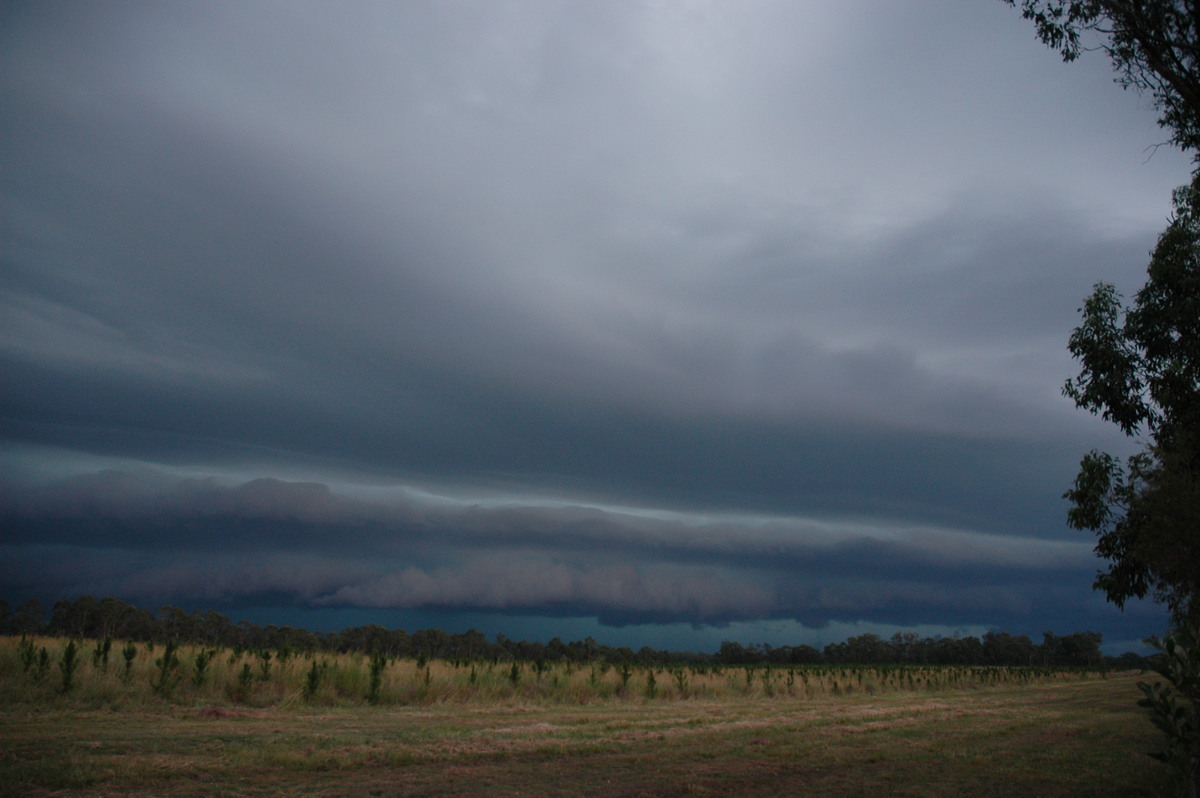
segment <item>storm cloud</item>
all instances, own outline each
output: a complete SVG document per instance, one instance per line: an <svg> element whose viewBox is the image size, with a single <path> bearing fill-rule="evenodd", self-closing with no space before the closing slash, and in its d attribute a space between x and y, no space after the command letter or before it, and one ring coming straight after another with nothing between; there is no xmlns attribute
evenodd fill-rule
<svg viewBox="0 0 1200 798"><path fill-rule="evenodd" d="M476 613L542 618L549 638L562 618L591 618L614 627L775 622L1071 632L1090 627L1128 640L1159 631L1160 613L1140 605L1120 615L1092 594L1092 540L1065 527L1062 496L1083 451L1129 445L1059 395L1073 366L1064 348L1082 299L1098 279L1134 291L1188 161L1166 147L1145 100L1120 90L1100 57L1064 66L1002 2L546 3L13 3L0 13L0 208L0 433L1 593L11 600L93 593L149 602Z"/></svg>
<svg viewBox="0 0 1200 798"><path fill-rule="evenodd" d="M138 553L128 564L104 556L57 586L72 594L101 579L121 593L218 601L278 594L300 596L314 605L561 612L602 618L611 623L725 623L766 617L806 619L810 624L858 620L861 612L932 623L977 604L1029 607L1029 586L1064 577L1077 579L1093 567L1086 543L1018 538L953 529L764 515L645 511L570 503L466 502L425 495L385 499L347 497L321 484L259 479L241 484L173 477L162 472L106 472L71 478L33 489L6 490L7 580L33 589L44 576L37 557L87 561L89 551L126 550Z"/></svg>

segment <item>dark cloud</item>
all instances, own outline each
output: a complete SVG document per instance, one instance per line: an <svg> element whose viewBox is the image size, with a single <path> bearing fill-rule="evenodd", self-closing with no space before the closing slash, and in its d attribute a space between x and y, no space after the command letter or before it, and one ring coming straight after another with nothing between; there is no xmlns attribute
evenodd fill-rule
<svg viewBox="0 0 1200 798"><path fill-rule="evenodd" d="M951 613L957 622L987 607L996 619L1021 614L1063 578L1084 578L1093 566L1089 549L1082 543L1007 537L944 528L745 514L667 513L565 502L465 501L414 493L403 499L352 498L321 484L258 479L238 484L207 478L178 478L162 473L105 471L36 487L8 484L2 511L7 540L10 583L35 572L39 581L88 592L109 592L151 600L176 596L247 604L268 594L311 605L538 612L599 617L611 623L723 623L770 617L799 618L815 626L867 617L903 617L927 624Z"/></svg>
<svg viewBox="0 0 1200 798"><path fill-rule="evenodd" d="M310 607L396 607L596 617L611 623L730 623L796 618L810 624L1018 624L1046 616L1102 625L1090 591L1090 543L1064 527L1061 495L1083 450L1123 445L1112 431L1070 409L1058 389L1073 368L1064 348L1080 300L1100 278L1132 290L1188 164L1178 152L1143 153L1160 138L1151 113L1116 88L1102 60L1063 67L1010 9L924 0L900 6L862 1L819 8L762 1L733 8L662 4L489 3L286 5L9 4L0 27L0 148L6 163L0 194L0 365L6 559L0 593L90 591L239 602L269 598Z"/></svg>

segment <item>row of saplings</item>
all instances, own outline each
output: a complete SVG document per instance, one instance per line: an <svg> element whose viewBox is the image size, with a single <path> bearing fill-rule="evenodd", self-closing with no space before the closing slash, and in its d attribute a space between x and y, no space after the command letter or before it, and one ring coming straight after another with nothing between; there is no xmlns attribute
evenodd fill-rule
<svg viewBox="0 0 1200 798"><path fill-rule="evenodd" d="M64 695L77 691L81 664L90 658L89 679L93 685L105 679L131 687L148 686L154 695L171 699L182 687L196 697L222 692L232 702L277 703L297 696L307 701L365 700L369 702L410 703L518 697L581 703L608 698L685 698L730 695L772 697L777 695L802 696L973 688L1079 677L1080 669L999 666L823 665L776 668L762 665L730 666L702 664L661 666L597 663L452 660L432 663L425 657L395 661L383 653L322 655L288 649L248 651L189 646L126 643L115 652L111 638L87 644L70 639L57 657L30 638L22 638L18 647L22 669L35 683L54 687Z"/></svg>

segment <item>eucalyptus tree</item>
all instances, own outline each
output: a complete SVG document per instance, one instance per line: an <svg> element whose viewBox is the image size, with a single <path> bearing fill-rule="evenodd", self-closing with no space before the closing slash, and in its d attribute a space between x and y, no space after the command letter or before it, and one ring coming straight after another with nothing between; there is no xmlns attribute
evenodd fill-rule
<svg viewBox="0 0 1200 798"><path fill-rule="evenodd" d="M1161 671L1175 689L1143 683L1144 702L1167 738L1167 750L1160 756L1179 769L1191 797L1200 793L1200 536L1200 2L1196 0L1021 0L1022 15L1034 22L1040 38L1070 62L1088 50L1100 50L1110 58L1119 83L1149 96L1172 143L1193 156L1193 182L1175 191L1174 214L1152 253L1147 281L1128 308L1114 286L1100 282L1080 310L1084 319L1069 340L1069 349L1083 367L1079 375L1065 384L1063 392L1080 406L1112 422L1139 444L1140 451L1126 459L1093 450L1083 458L1078 476L1065 495L1071 502L1068 523L1098 535L1096 551L1109 567L1097 575L1094 586L1120 607L1132 598L1150 596L1166 605L1178 629L1161 644L1165 664Z"/></svg>
<svg viewBox="0 0 1200 798"><path fill-rule="evenodd" d="M1149 595L1167 605L1176 624L1200 623L1200 159L1200 4L1195 0L1019 0L1023 16L1033 21L1040 39L1071 62L1091 49L1108 55L1119 83L1149 96L1172 143L1194 157L1193 183L1175 191L1173 216L1152 254L1146 283L1128 307L1113 285L1099 282L1080 310L1083 321L1070 338L1069 349L1083 367L1079 375L1065 384L1064 393L1080 407L1102 416L1139 443L1140 452L1126 459L1093 450L1084 457L1073 487L1064 495L1072 502L1067 518L1071 526L1097 534L1096 552L1109 564L1093 584L1117 605Z"/></svg>
<svg viewBox="0 0 1200 798"><path fill-rule="evenodd" d="M1171 132L1171 142L1186 151L1200 154L1200 8L1194 0L1019 0L1023 15L1034 23L1040 40L1060 53L1065 61L1073 61L1089 50L1103 52L1111 59L1118 83L1149 95L1160 114L1159 124ZM1018 6L1018 0L1004 0L1009 6Z"/></svg>

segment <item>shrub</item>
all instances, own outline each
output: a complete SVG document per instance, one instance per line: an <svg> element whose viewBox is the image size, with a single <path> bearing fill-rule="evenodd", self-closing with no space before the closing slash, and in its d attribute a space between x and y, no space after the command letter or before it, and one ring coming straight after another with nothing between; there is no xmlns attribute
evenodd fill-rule
<svg viewBox="0 0 1200 798"><path fill-rule="evenodd" d="M254 675L250 665L247 663L243 663L243 667L239 673L238 681L239 687L244 693L249 691L254 681Z"/></svg>
<svg viewBox="0 0 1200 798"><path fill-rule="evenodd" d="M70 692L73 686L74 673L79 663L78 656L78 648L74 640L70 640L63 652L62 658L59 663L59 667L62 677L61 690L64 695Z"/></svg>
<svg viewBox="0 0 1200 798"><path fill-rule="evenodd" d="M1151 710L1151 722L1163 732L1165 739L1164 750L1150 755L1168 764L1175 770L1189 796L1196 796L1200 791L1200 631L1194 626L1169 633L1162 641L1153 638L1145 642L1161 653L1152 662L1151 667L1170 682L1170 688L1157 681L1152 685L1140 681L1137 686L1145 696L1138 704Z"/></svg>
<svg viewBox="0 0 1200 798"><path fill-rule="evenodd" d="M270 680L271 672L271 663L272 655L270 651L263 650L258 653L260 673L259 677L261 681L265 682Z"/></svg>
<svg viewBox="0 0 1200 798"><path fill-rule="evenodd" d="M152 687L155 693L164 697L169 697L181 678L179 671L181 663L176 652L176 644L172 641L165 645L163 654L155 660L156 671L152 683Z"/></svg>
<svg viewBox="0 0 1200 798"><path fill-rule="evenodd" d="M687 697L688 677L683 668L676 668L672 673L676 682L677 689L681 697Z"/></svg>
<svg viewBox="0 0 1200 798"><path fill-rule="evenodd" d="M38 651L37 657L34 666L34 677L37 682L41 682L45 680L49 672L50 666L50 658L49 653L46 647L42 646Z"/></svg>
<svg viewBox="0 0 1200 798"><path fill-rule="evenodd" d="M217 653L213 650L202 650L196 652L194 663L192 682L194 686L198 687L202 685L204 681L207 668L210 663Z"/></svg>
<svg viewBox="0 0 1200 798"><path fill-rule="evenodd" d="M624 661L617 672L621 680L622 691L626 689L629 680L633 673L632 667L628 661Z"/></svg>
<svg viewBox="0 0 1200 798"><path fill-rule="evenodd" d="M307 675L303 693L305 699L311 700L319 690L321 678L321 670L316 661L313 661Z"/></svg>
<svg viewBox="0 0 1200 798"><path fill-rule="evenodd" d="M128 642L122 650L122 654L124 661L124 669L123 678L127 683L131 676L132 665L137 653L137 648L132 642Z"/></svg>
<svg viewBox="0 0 1200 798"><path fill-rule="evenodd" d="M387 662L387 656L381 651L376 651L371 654L369 669L370 669L370 679L367 699L371 703L377 703L379 699L382 682L382 675Z"/></svg>
<svg viewBox="0 0 1200 798"><path fill-rule="evenodd" d="M106 636L102 641L98 641L92 653L93 668L94 666L106 671L108 666L108 660L112 645L112 639Z"/></svg>
<svg viewBox="0 0 1200 798"><path fill-rule="evenodd" d="M37 664L37 649L32 639L23 637L19 646L20 658L23 668L23 672L28 673Z"/></svg>

